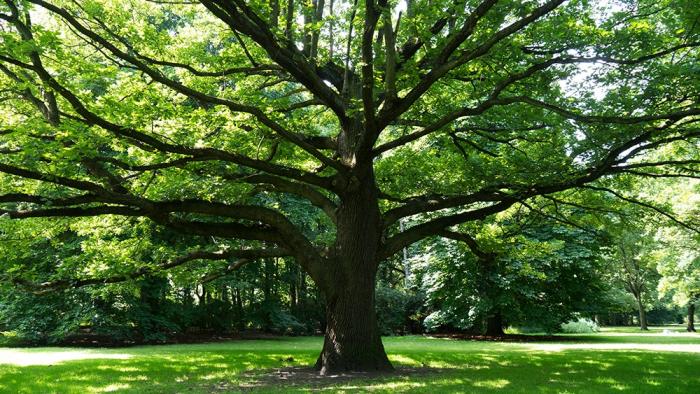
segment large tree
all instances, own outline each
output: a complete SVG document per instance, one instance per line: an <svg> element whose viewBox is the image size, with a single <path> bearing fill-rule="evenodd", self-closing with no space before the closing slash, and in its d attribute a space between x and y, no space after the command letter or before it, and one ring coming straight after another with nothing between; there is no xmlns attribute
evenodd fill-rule
<svg viewBox="0 0 700 394"><path fill-rule="evenodd" d="M610 263L612 279L618 282L627 292L633 296L637 306L640 330L648 330L646 305L650 299L657 298L653 296L659 281L660 277L656 270L655 262L652 256L653 249L657 246L653 240L653 235L646 233L644 229L627 222L623 222L616 230L612 229L614 240L610 258L614 261ZM624 229L619 228L624 225Z"/></svg>
<svg viewBox="0 0 700 394"><path fill-rule="evenodd" d="M146 1L78 0L3 0L0 6L1 181L0 200L10 218L114 215L143 217L199 239L203 249L161 264L164 269L196 259L245 259L290 255L311 276L327 300L327 324L324 346L316 366L322 371L390 369L373 314L375 277L379 264L412 243L447 232L460 223L476 222L538 196L549 196L574 188L588 188L626 198L607 184L614 175L697 176L698 98L699 11L693 1L618 1L595 6L584 0L518 1L256 0ZM280 202L283 195L293 195L325 214L324 236L311 237ZM668 144L679 145L677 154L663 162L648 160L647 153ZM43 286L98 283L120 277L61 279ZM410 218L412 226L398 226L404 218ZM121 276L127 278L144 273L138 270Z"/></svg>
<svg viewBox="0 0 700 394"><path fill-rule="evenodd" d="M661 295L671 294L674 304L687 307L687 331L692 332L696 331L694 322L696 305L700 299L700 254L697 246L700 241L697 234L675 226L673 227L662 227L657 229L656 238L661 247L658 248L654 256L657 261L657 269L661 276L659 291ZM680 183L667 181L658 189L661 193L672 194L676 202L677 216L689 222L698 222L700 218L700 198L697 193L700 188L700 182L696 181Z"/></svg>
<svg viewBox="0 0 700 394"><path fill-rule="evenodd" d="M512 215L486 219L483 226L474 226L468 231L475 238L468 240L465 234L447 233L443 235L462 242L458 244L431 241L420 260L431 260L426 266L424 284L428 303L436 307L424 324L429 329L448 327L460 329L482 330L488 336L503 336L506 326L539 327L549 332L557 330L577 313L588 313L601 305L601 293L604 288L601 266L603 262L601 250L604 245L604 233L584 224L587 218L575 208L559 207L559 213L547 206L547 200L541 197L539 201L528 202L530 209L513 210ZM566 224L555 221L566 216Z"/></svg>

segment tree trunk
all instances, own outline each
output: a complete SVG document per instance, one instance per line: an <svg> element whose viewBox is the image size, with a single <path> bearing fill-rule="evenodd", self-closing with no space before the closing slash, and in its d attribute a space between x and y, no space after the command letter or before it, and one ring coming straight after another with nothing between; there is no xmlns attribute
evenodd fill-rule
<svg viewBox="0 0 700 394"><path fill-rule="evenodd" d="M637 298L638 307L639 311L639 321L640 329L645 331L648 330L646 315L646 312L642 301L641 296Z"/></svg>
<svg viewBox="0 0 700 394"><path fill-rule="evenodd" d="M381 339L374 308L374 276L364 275L351 283L347 283L333 296L328 299L326 309L327 319L323 349L316 363L316 368L324 375L347 371L391 371L392 367L385 352Z"/></svg>
<svg viewBox="0 0 700 394"><path fill-rule="evenodd" d="M334 253L333 264L329 264L325 274L326 280L320 287L326 299L326 324L324 346L315 366L322 374L330 374L347 371L389 371L393 369L385 352L381 339L375 309L375 287L378 264L378 255L381 238L381 219L373 173L371 167L362 171L355 169L346 189L340 196L341 202L337 210L337 231Z"/></svg>
<svg viewBox="0 0 700 394"><path fill-rule="evenodd" d="M290 307L290 311L292 311L292 313L296 313L298 304L297 297L296 278L292 277L289 283L289 289Z"/></svg>
<svg viewBox="0 0 700 394"><path fill-rule="evenodd" d="M497 301L500 297L501 289L495 279L499 273L499 267L497 259L495 255L484 255L478 257L478 287L479 295L490 302L491 306L486 315L486 326L485 335L490 336L499 337L505 335L503 328L504 323L502 314L497 305Z"/></svg>
<svg viewBox="0 0 700 394"><path fill-rule="evenodd" d="M263 267L263 279L262 283L263 291L263 301L266 303L270 303L272 299L272 291L274 276L274 268L272 259L265 259Z"/></svg>
<svg viewBox="0 0 700 394"><path fill-rule="evenodd" d="M696 330L694 326L695 304L692 300L688 305L687 310L687 331L690 332L695 332Z"/></svg>
<svg viewBox="0 0 700 394"><path fill-rule="evenodd" d="M486 331L485 335L489 336L500 337L505 335L503 328L503 320L501 312L497 311L487 317Z"/></svg>

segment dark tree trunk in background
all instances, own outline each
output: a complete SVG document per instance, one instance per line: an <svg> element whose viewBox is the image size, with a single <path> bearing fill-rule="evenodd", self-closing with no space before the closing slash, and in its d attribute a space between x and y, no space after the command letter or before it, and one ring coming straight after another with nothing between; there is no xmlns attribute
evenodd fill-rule
<svg viewBox="0 0 700 394"><path fill-rule="evenodd" d="M233 289L233 300L235 307L235 312L236 320L235 318L236 325L236 329L242 330L244 326L244 309L243 304L241 290L237 287Z"/></svg>
<svg viewBox="0 0 700 394"><path fill-rule="evenodd" d="M198 287L195 291L195 295L197 296L198 304L201 307L205 305L206 303L205 294L206 296L206 289L202 286L198 286ZM200 293L199 289L200 290L202 291Z"/></svg>
<svg viewBox="0 0 700 394"><path fill-rule="evenodd" d="M298 307L297 295L297 291L296 284L294 279L293 277L291 281L290 279L289 287L290 309L292 312L296 312Z"/></svg>
<svg viewBox="0 0 700 394"><path fill-rule="evenodd" d="M639 311L639 325L641 330L648 330L647 320L646 316L646 312L640 294L637 298L638 307Z"/></svg>
<svg viewBox="0 0 700 394"><path fill-rule="evenodd" d="M690 301L688 305L687 310L687 328L686 328L688 332L695 332L696 330L694 325L695 305L694 301Z"/></svg>
<svg viewBox="0 0 700 394"><path fill-rule="evenodd" d="M264 259L263 274L262 286L263 294L263 300L266 304L271 301L273 276L273 268L271 259Z"/></svg>
<svg viewBox="0 0 700 394"><path fill-rule="evenodd" d="M182 302L185 308L187 309L191 309L193 304L194 304L192 294L192 290L188 287L184 287L181 291Z"/></svg>
<svg viewBox="0 0 700 394"><path fill-rule="evenodd" d="M502 290L496 280L499 274L500 269L496 254L483 254L478 256L478 287L479 295L492 304L486 315L485 335L497 337L504 336L504 321L503 316L498 304Z"/></svg>
<svg viewBox="0 0 700 394"><path fill-rule="evenodd" d="M504 336L505 334L503 328L504 324L501 312L497 311L487 316L486 329L485 335L490 336Z"/></svg>
<svg viewBox="0 0 700 394"><path fill-rule="evenodd" d="M304 305L305 303L307 293L306 284L306 274L303 270L299 270L299 274L297 294L297 305L300 306Z"/></svg>
<svg viewBox="0 0 700 394"><path fill-rule="evenodd" d="M373 172L369 167L363 172L354 174L345 192L341 196L341 203L337 211L337 232L335 248L335 264L325 272L326 282L319 285L326 299L326 324L324 346L315 366L322 374L330 374L346 371L388 371L393 369L382 345L375 309L375 287L381 232L381 220Z"/></svg>

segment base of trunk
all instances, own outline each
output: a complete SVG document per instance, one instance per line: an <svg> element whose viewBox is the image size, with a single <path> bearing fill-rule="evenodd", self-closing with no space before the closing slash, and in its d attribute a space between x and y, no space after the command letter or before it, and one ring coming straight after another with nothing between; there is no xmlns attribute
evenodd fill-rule
<svg viewBox="0 0 700 394"><path fill-rule="evenodd" d="M330 375L348 372L391 372L395 370L389 361L380 340L379 345L370 346L366 343L361 346L364 349L350 349L326 338L324 341L324 347L315 365L316 370L322 375Z"/></svg>
<svg viewBox="0 0 700 394"><path fill-rule="evenodd" d="M389 361L382 343L374 306L374 283L368 279L367 283L350 285L345 285L343 290L327 298L326 313L327 317L323 349L316 363L316 369L323 375L347 372L370 372L393 371L393 367Z"/></svg>
<svg viewBox="0 0 700 394"><path fill-rule="evenodd" d="M643 301L642 303L641 295L638 294L637 296L639 320L640 329L644 331L648 331L648 327L646 315L646 311L644 308Z"/></svg>
<svg viewBox="0 0 700 394"><path fill-rule="evenodd" d="M489 336L500 337L505 335L503 328L504 325L502 316L500 312L496 312L491 316L487 317L486 328L485 336Z"/></svg>
<svg viewBox="0 0 700 394"><path fill-rule="evenodd" d="M694 323L695 311L695 305L692 301L688 306L687 325L686 331L690 332L696 332L696 331Z"/></svg>

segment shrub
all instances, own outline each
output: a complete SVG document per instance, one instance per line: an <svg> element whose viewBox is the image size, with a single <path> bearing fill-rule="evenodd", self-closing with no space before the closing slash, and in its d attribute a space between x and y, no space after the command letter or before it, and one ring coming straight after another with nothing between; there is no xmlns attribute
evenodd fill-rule
<svg viewBox="0 0 700 394"><path fill-rule="evenodd" d="M439 310L431 313L424 319L423 323L424 327L427 332L436 332L440 330L444 326L448 324L449 317L444 311Z"/></svg>
<svg viewBox="0 0 700 394"><path fill-rule="evenodd" d="M509 326L503 331L507 334L517 335L532 334L539 334L547 332L543 327L535 326Z"/></svg>
<svg viewBox="0 0 700 394"><path fill-rule="evenodd" d="M570 321L561 325L562 332L567 333L591 333L598 332L599 328L597 324L593 321L589 319L585 318L580 318L575 321Z"/></svg>
<svg viewBox="0 0 700 394"><path fill-rule="evenodd" d="M16 331L5 331L0 333L0 347L4 347L17 346L21 345L21 340L18 335Z"/></svg>
<svg viewBox="0 0 700 394"><path fill-rule="evenodd" d="M376 310L379 328L382 335L404 334L416 331L416 327L420 326L419 317L424 300L421 293L416 294L412 294L405 291L392 288L380 283L376 289Z"/></svg>

